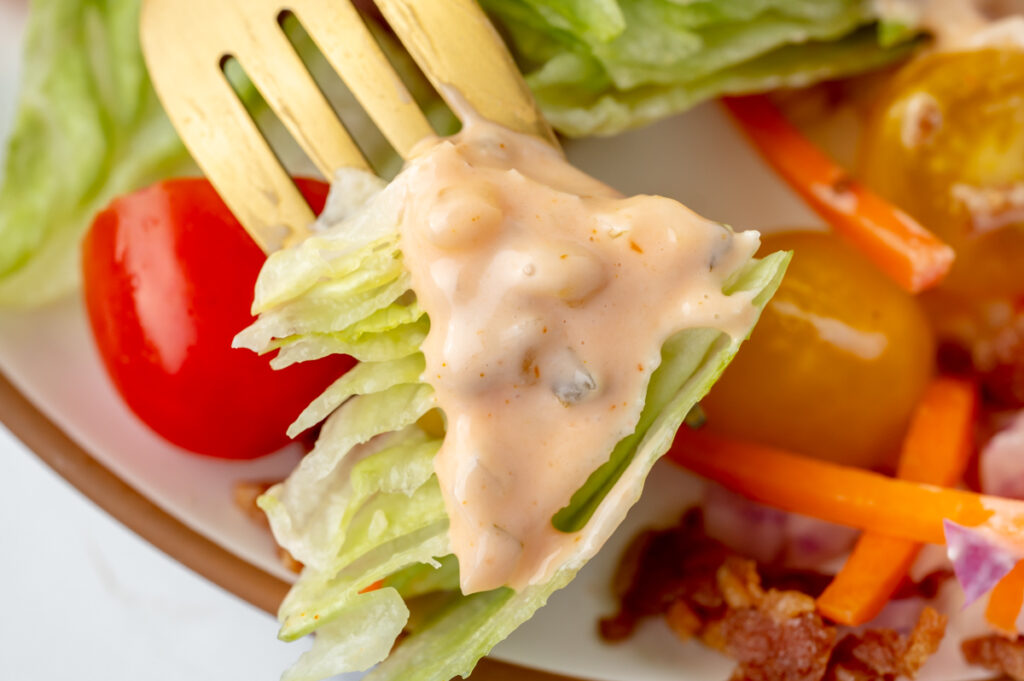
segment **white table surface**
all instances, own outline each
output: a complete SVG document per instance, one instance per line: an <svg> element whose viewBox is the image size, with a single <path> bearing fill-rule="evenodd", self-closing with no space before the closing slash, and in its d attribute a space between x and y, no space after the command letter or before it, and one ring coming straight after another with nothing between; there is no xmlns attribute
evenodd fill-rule
<svg viewBox="0 0 1024 681"><path fill-rule="evenodd" d="M3 614L0 618L0 678L21 681L100 679L108 681L221 681L239 679L257 681L274 679L305 647L304 643L285 644L275 640L276 623L272 618L196 575L142 540L100 510L34 456L5 429L0 429L0 479L5 489L0 494L0 581L3 585Z"/></svg>
<svg viewBox="0 0 1024 681"><path fill-rule="evenodd" d="M196 575L126 529L76 491L0 425L0 611L0 678L15 681L87 680L124 681L271 681L307 647L306 643L285 644L277 641L274 619ZM15 104L9 93L19 71L20 47L6 35L23 21L22 5L0 1L0 27L5 38L0 41L0 138L6 138Z"/></svg>

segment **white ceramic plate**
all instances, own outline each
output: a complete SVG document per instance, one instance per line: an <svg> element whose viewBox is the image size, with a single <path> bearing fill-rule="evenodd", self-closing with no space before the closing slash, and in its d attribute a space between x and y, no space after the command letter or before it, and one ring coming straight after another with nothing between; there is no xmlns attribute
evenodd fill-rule
<svg viewBox="0 0 1024 681"><path fill-rule="evenodd" d="M255 462L222 462L189 454L157 438L127 410L109 383L93 346L80 300L73 298L41 310L0 312L0 371L51 420L100 462L153 502L191 528L245 560L286 580L294 577L280 566L271 537L232 505L232 488L237 480L277 479L287 474L300 455L294 448ZM699 482L664 462L653 474L640 504L596 559L528 623L495 650L493 657L509 662L596 681L673 681L727 679L733 663L695 644L680 644L658 620L647 623L631 641L612 646L601 643L596 634L596 619L614 609L608 587L618 558L629 539L643 526L671 523L699 494ZM613 138L581 141L567 144L567 155L576 165L626 193L662 194L678 199L705 216L742 228L774 229L813 226L820 223L753 154L716 105L710 104L653 126ZM930 662L923 677L926 681L961 680L986 676L963 665L957 652L957 636L950 635L941 654ZM0 3L0 46L16 45L20 12ZM12 101L16 59L0 58L0 102ZM960 617L956 625L974 628L976 617Z"/></svg>

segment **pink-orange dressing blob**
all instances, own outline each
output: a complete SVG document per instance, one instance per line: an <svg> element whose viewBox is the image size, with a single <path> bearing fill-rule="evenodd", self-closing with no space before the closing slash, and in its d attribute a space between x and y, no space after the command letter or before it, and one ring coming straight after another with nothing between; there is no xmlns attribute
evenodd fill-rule
<svg viewBox="0 0 1024 681"><path fill-rule="evenodd" d="M652 372L659 366L662 343L680 330L707 326L735 336L745 334L757 314L749 294L723 295L723 285L756 251L760 238L754 231L737 234L670 199L652 196L624 197L569 165L558 151L541 141L465 115L466 125L456 137L425 142L397 181L405 184L400 246L419 301L430 317L431 329L423 347L426 360L425 380L432 385L447 420L447 434L434 464L450 520L451 547L459 560L463 592L470 593L507 585L515 588L546 581L588 533L561 533L552 524L552 518L610 454L617 442L635 430Z"/></svg>

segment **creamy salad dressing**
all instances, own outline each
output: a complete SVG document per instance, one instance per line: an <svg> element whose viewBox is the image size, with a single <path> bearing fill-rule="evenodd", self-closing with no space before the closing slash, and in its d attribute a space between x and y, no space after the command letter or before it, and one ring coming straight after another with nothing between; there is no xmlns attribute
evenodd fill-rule
<svg viewBox="0 0 1024 681"><path fill-rule="evenodd" d="M754 232L736 234L666 198L647 196L626 198L570 166L556 150L537 140L468 116L463 131L453 138L426 141L399 178L402 185L401 247L417 297L431 319L431 329L423 347L427 366L424 378L434 387L449 428L434 465L451 523L451 547L459 559L463 592L470 593L506 585L519 588L546 580L584 536L556 531L551 519L609 456L616 443L636 428L650 376L659 363L662 343L682 328L712 327L733 335L744 334L757 314L748 295L723 296L723 284L757 249L760 237Z"/></svg>

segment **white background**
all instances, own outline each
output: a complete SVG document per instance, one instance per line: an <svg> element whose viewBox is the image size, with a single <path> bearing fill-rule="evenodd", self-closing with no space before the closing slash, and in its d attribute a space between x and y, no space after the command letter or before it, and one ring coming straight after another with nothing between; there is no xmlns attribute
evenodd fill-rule
<svg viewBox="0 0 1024 681"><path fill-rule="evenodd" d="M305 649L305 644L278 643L274 619L197 576L121 526L56 475L0 425L0 679L23 681L102 679L109 681L257 681L277 679L284 668ZM0 1L0 140L5 138L12 117L21 50L15 38L24 16L19 4Z"/></svg>

